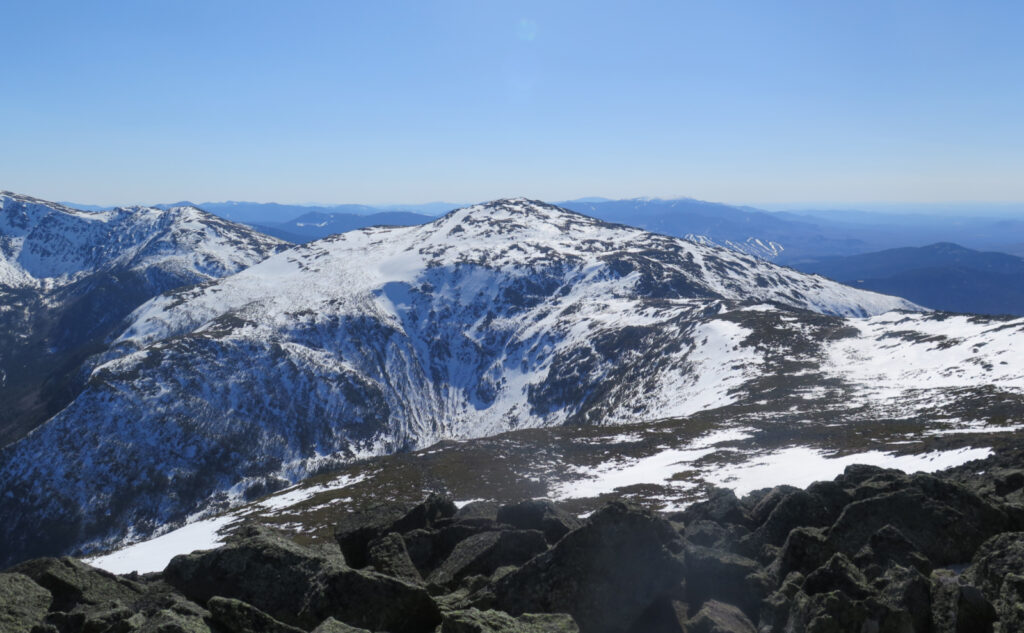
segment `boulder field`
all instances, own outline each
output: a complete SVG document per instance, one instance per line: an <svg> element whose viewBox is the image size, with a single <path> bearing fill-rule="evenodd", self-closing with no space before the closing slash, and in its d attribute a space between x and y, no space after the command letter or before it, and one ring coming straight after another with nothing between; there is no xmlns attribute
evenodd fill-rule
<svg viewBox="0 0 1024 633"><path fill-rule="evenodd" d="M582 520L545 499L502 506L484 501L457 507L450 497L434 493L414 507L387 504L345 512L336 517L336 545L303 546L264 526L248 524L219 548L175 557L161 574L116 576L71 558L43 558L24 562L0 573L0 630L4 633L628 633L1007 633L1024 631L1024 474L1022 454L1003 454L937 475L910 474L866 466L852 466L834 480L816 483L803 490L784 486L757 491L740 499L726 489L709 489L706 500L674 513L657 513L615 500Z"/></svg>

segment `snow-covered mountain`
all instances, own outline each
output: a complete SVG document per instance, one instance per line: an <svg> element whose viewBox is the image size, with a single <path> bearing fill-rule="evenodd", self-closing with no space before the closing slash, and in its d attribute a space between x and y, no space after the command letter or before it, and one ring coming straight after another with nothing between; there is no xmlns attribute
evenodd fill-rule
<svg viewBox="0 0 1024 633"><path fill-rule="evenodd" d="M90 212L7 192L0 192L0 446L19 437L67 404L73 394L79 367L84 357L102 350L125 316L148 299L165 291L233 274L287 247L283 242L193 208L181 207L165 210L139 207Z"/></svg>
<svg viewBox="0 0 1024 633"><path fill-rule="evenodd" d="M132 313L129 325L107 350L91 358L88 383L71 403L35 432L0 453L0 512L7 559L141 537L170 522L241 502L350 458L422 447L446 438L480 437L520 428L646 422L726 410L749 424L776 425L784 413L812 409L832 422L867 423L959 410L984 398L1008 401L1024 394L1024 366L1012 351L1024 335L1024 322L921 313L905 300L853 289L733 251L605 223L541 203L516 198L462 209L424 226L353 231L283 252L227 278L158 296Z"/></svg>
<svg viewBox="0 0 1024 633"><path fill-rule="evenodd" d="M238 271L280 249L280 242L235 223L224 220L193 207L176 207L165 209L134 207L97 212L87 212L9 192L0 192L0 284L9 287L50 287L69 284L82 276L117 267L151 275L158 269L161 274L199 281L222 277Z"/></svg>
<svg viewBox="0 0 1024 633"><path fill-rule="evenodd" d="M734 314L752 304L799 321L818 315L861 317L917 307L902 299L860 291L735 252L609 224L541 203L516 198L457 210L425 226L358 230L285 251L230 277L159 296L136 310L120 338L90 361L92 370L83 391L40 429L0 453L0 514L12 518L1 527L8 551L29 554L149 533L160 525L294 481L338 460L425 446L445 438L484 436L515 428L647 421L730 405L763 374L767 355L761 333L738 322ZM821 327L843 330L843 320L834 317ZM33 535L57 535L45 544Z"/></svg>

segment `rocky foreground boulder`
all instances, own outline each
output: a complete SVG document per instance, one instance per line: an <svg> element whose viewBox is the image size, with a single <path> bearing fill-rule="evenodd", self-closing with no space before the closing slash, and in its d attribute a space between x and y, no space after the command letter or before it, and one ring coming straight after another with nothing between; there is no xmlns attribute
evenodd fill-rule
<svg viewBox="0 0 1024 633"><path fill-rule="evenodd" d="M162 573L119 577L68 558L31 560L0 573L0 633L472 633L1011 633L1024 631L1024 470L1002 462L934 476L853 465L832 482L819 482L803 490L787 487L760 490L740 499L727 489L709 489L707 499L675 514L662 514L614 501L582 521L552 502L533 500L507 506L478 501L458 509L450 498L434 494L413 508L391 504L338 514L335 547L305 547L268 528L248 524L219 548L176 557Z"/></svg>

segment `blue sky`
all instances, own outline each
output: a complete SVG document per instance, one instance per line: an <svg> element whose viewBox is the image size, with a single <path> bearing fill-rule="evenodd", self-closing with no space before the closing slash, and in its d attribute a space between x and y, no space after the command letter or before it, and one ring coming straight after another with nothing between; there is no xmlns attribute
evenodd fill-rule
<svg viewBox="0 0 1024 633"><path fill-rule="evenodd" d="M871 1L743 2L294 2L154 0L99 2L4 2L0 65L0 189L93 204L250 200L297 203L473 201L517 194L552 200L580 197L684 196L736 203L773 204L803 203L1023 201L1024 184L1024 2Z"/></svg>

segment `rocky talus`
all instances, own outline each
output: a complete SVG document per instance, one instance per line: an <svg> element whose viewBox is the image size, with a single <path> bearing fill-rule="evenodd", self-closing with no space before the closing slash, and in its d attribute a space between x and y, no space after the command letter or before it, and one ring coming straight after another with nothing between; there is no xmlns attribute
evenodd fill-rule
<svg viewBox="0 0 1024 633"><path fill-rule="evenodd" d="M815 483L808 488L776 487L738 498L726 489L710 489L706 500L675 514L660 514L615 501L582 520L549 501L529 500L509 506L477 501L458 508L448 496L432 495L414 507L388 503L338 515L335 546L303 546L266 527L252 524L234 534L222 548L175 557L162 573L118 577L69 558L34 559L0 573L0 631L7 633L349 633L361 632L439 633L800 633L1010 633L1024 630L1024 471L1020 454L1004 454L935 476L853 465L833 481Z"/></svg>

